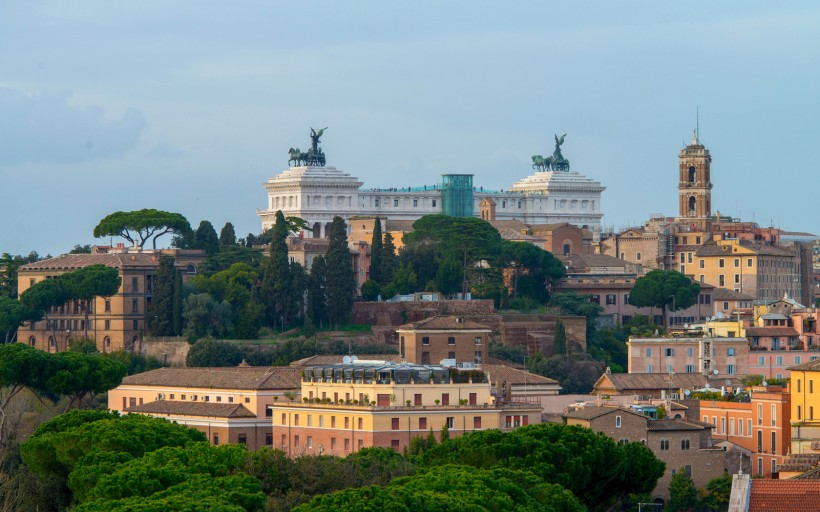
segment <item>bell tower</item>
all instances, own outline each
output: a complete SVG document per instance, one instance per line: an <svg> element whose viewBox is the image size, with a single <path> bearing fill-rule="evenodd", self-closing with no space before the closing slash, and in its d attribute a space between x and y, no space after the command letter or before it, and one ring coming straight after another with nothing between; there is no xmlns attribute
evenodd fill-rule
<svg viewBox="0 0 820 512"><path fill-rule="evenodd" d="M710 170L711 158L709 151L699 142L697 130L693 130L692 143L679 152L679 216L678 221L689 224L702 231L707 231L711 220L711 191L712 187Z"/></svg>

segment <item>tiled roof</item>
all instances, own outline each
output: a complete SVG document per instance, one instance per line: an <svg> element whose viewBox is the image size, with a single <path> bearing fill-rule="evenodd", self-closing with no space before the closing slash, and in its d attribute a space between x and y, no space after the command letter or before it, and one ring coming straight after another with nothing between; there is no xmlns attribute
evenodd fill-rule
<svg viewBox="0 0 820 512"><path fill-rule="evenodd" d="M397 330L478 330L491 331L487 327L483 325L464 318L455 316L438 315L420 321L403 325L397 328Z"/></svg>
<svg viewBox="0 0 820 512"><path fill-rule="evenodd" d="M658 419L650 421L648 429L652 431L665 431L698 430L711 429L712 425L698 421L683 419L664 418L666 419Z"/></svg>
<svg viewBox="0 0 820 512"><path fill-rule="evenodd" d="M519 233L523 230L529 230L529 226L521 221L517 220L493 220L488 222L497 230L506 229L510 229L517 230Z"/></svg>
<svg viewBox="0 0 820 512"><path fill-rule="evenodd" d="M190 388L260 390L301 389L301 381L299 370L293 367L228 367L222 368L205 367L201 368L162 368L123 378L122 385L136 385Z"/></svg>
<svg viewBox="0 0 820 512"><path fill-rule="evenodd" d="M605 374L609 379L617 390L621 391L651 389L675 389L686 388L691 389L704 387L707 383L707 378L700 374L690 374L682 373L670 375L663 373L613 373L611 374Z"/></svg>
<svg viewBox="0 0 820 512"><path fill-rule="evenodd" d="M515 368L502 364L483 364L482 369L489 374L494 381L505 381L511 385L525 385L523 384L536 385L543 384L558 385L558 381L550 378L534 374L527 371Z"/></svg>
<svg viewBox="0 0 820 512"><path fill-rule="evenodd" d="M82 268L93 265L99 264L115 268L121 268L131 266L156 266L158 261L157 255L150 253L105 253L103 254L66 254L32 263L20 267L20 271L52 270L72 270Z"/></svg>
<svg viewBox="0 0 820 512"><path fill-rule="evenodd" d="M140 405L130 407L126 409L126 412L136 413L192 416L234 418L254 418L257 416L241 404L227 403L197 402L158 400Z"/></svg>
<svg viewBox="0 0 820 512"><path fill-rule="evenodd" d="M753 296L733 291L729 289L723 288L717 288L712 292L713 300L719 301L726 300L752 301L754 298Z"/></svg>
<svg viewBox="0 0 820 512"><path fill-rule="evenodd" d="M585 407L563 413L566 418L590 420L615 412L627 414L630 414L644 418L648 420L649 418L626 408L618 406L595 406L591 407Z"/></svg>
<svg viewBox="0 0 820 512"><path fill-rule="evenodd" d="M734 256L739 257L744 255L742 254L733 252L734 245L719 245L716 243L712 242L702 245L696 252L696 256L724 256L729 257ZM740 242L737 246L761 255L784 256L792 256L791 252L785 249L771 245L761 244L755 244Z"/></svg>
<svg viewBox="0 0 820 512"><path fill-rule="evenodd" d="M519 241L542 242L544 241L544 238L523 233L515 229L511 228L506 228L502 227L497 229L502 239L510 241Z"/></svg>
<svg viewBox="0 0 820 512"><path fill-rule="evenodd" d="M815 360L811 360L801 364L787 368L787 369L791 370L806 371L820 371L820 358Z"/></svg>
<svg viewBox="0 0 820 512"><path fill-rule="evenodd" d="M294 367L317 366L342 364L344 355L315 355L303 359L291 362L289 366ZM398 363L401 362L401 354L364 354L355 356L360 360L368 360L385 361Z"/></svg>
<svg viewBox="0 0 820 512"><path fill-rule="evenodd" d="M751 487L748 512L803 512L820 510L820 480L791 480L751 479Z"/></svg>
<svg viewBox="0 0 820 512"><path fill-rule="evenodd" d="M624 268L628 265L635 265L624 260L612 256L601 254L574 254L569 256L564 256L558 257L568 266L572 268L597 267L615 267Z"/></svg>
<svg viewBox="0 0 820 512"><path fill-rule="evenodd" d="M746 337L775 336L790 336L795 337L800 334L792 327L750 327L745 329Z"/></svg>

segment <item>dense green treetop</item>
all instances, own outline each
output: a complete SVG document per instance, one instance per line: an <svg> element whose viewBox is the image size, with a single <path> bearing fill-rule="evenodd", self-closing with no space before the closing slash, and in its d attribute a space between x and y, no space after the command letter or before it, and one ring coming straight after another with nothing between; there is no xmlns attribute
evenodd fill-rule
<svg viewBox="0 0 820 512"><path fill-rule="evenodd" d="M326 292L328 319L334 325L344 324L349 320L356 291L356 285L347 237L347 225L341 217L335 216L330 228L328 248L325 259L327 267L325 294ZM382 261L386 260L384 253Z"/></svg>
<svg viewBox="0 0 820 512"><path fill-rule="evenodd" d="M0 257L0 296L12 298L17 298L18 294L18 270L21 266L38 261L42 259L37 252L32 251L28 256L12 255L8 253L3 253Z"/></svg>
<svg viewBox="0 0 820 512"><path fill-rule="evenodd" d="M118 386L127 373L127 367L122 363L97 354L89 355L76 352L61 352L54 355L55 368L47 383L50 390L57 394L70 397L68 408L75 404L80 405L85 396L103 393Z"/></svg>
<svg viewBox="0 0 820 512"><path fill-rule="evenodd" d="M36 283L24 291L20 297L20 301L28 307L35 310L46 311L51 307L56 307L66 303L67 296L65 291L56 279L46 279Z"/></svg>
<svg viewBox="0 0 820 512"><path fill-rule="evenodd" d="M664 470L664 463L656 459L648 448L637 444L618 446L613 439L580 427L551 424L540 424L519 428L509 432L491 430L469 433L431 448L422 455L422 463L427 467L451 463L487 468L501 467L531 471L546 482L560 484L574 493L590 509L604 510L622 496L651 491Z"/></svg>
<svg viewBox="0 0 820 512"><path fill-rule="evenodd" d="M143 210L125 212L121 211L115 212L103 218L93 231L94 237L119 236L142 248L148 240L152 237L153 248L156 249L156 239L168 233L183 234L191 231L190 225L185 217L178 213L169 212L152 209L141 209Z"/></svg>
<svg viewBox="0 0 820 512"><path fill-rule="evenodd" d="M670 305L678 310L687 308L695 304L700 290L700 285L693 281L688 277L674 270L653 270L635 280L635 284L630 292L629 303L638 307L654 307L661 308L665 311Z"/></svg>
<svg viewBox="0 0 820 512"><path fill-rule="evenodd" d="M233 367L238 365L242 360L242 352L236 345L231 343L212 339L201 339L192 345L186 357L186 365L189 367Z"/></svg>
<svg viewBox="0 0 820 512"><path fill-rule="evenodd" d="M572 292L560 292L552 295L547 305L551 307L556 307L560 309L562 314L573 316L585 316L588 324L594 322L604 309L598 304L590 302L590 295L579 295Z"/></svg>
<svg viewBox="0 0 820 512"><path fill-rule="evenodd" d="M43 316L42 311L31 308L19 300L0 295L0 342L7 343L11 343L14 339L16 335L16 329L29 321L39 321Z"/></svg>
<svg viewBox="0 0 820 512"><path fill-rule="evenodd" d="M220 242L214 227L210 221L202 220L193 235L193 248L204 250L208 255L212 255L218 253L220 249Z"/></svg>
<svg viewBox="0 0 820 512"><path fill-rule="evenodd" d="M234 227L232 223L228 222L227 221L220 232L219 240L220 244L223 248L236 245L236 236Z"/></svg>
<svg viewBox="0 0 820 512"><path fill-rule="evenodd" d="M498 231L486 221L471 217L453 217L441 214L426 215L413 223L413 232L406 234L404 244L412 244L429 238L437 242L439 251L445 256L452 255L459 261L466 259L468 264L478 260L492 257L500 253L502 239Z"/></svg>
<svg viewBox="0 0 820 512"><path fill-rule="evenodd" d="M376 217L374 222L374 226L372 235L369 274L369 279L380 285L381 283L381 270L382 260L383 238L380 218Z"/></svg>
<svg viewBox="0 0 820 512"><path fill-rule="evenodd" d="M504 469L482 470L458 466L445 465L426 469L416 475L394 479L385 487L374 486L355 489L348 489L331 494L317 496L308 504L297 507L295 511L385 511L430 512L437 511L470 512L508 510L517 511L582 512L584 508L571 492L558 485L546 483L532 473Z"/></svg>

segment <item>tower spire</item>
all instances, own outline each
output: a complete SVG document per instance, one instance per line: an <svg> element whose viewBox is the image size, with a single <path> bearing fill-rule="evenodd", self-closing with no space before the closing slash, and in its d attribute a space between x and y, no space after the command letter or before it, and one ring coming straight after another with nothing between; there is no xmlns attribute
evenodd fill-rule
<svg viewBox="0 0 820 512"><path fill-rule="evenodd" d="M699 106L696 106L696 124L695 135L695 139L699 144Z"/></svg>

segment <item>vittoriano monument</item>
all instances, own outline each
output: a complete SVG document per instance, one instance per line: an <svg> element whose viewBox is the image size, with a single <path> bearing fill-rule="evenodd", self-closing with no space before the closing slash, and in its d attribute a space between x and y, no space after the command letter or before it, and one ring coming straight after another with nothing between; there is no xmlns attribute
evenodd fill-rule
<svg viewBox="0 0 820 512"><path fill-rule="evenodd" d="M553 155L549 156L545 158L540 155L532 155L533 164L532 168L541 171L553 170L556 171L569 171L570 167L570 164L568 160L564 158L561 152L561 147L567 134L562 135L560 138L555 133L555 149Z"/></svg>
<svg viewBox="0 0 820 512"><path fill-rule="evenodd" d="M299 148L289 148L289 157L288 164L293 163L293 166L325 166L326 160L325 155L319 145L321 137L327 127L321 129L317 131L311 127L311 136L312 145L308 152L301 152Z"/></svg>

